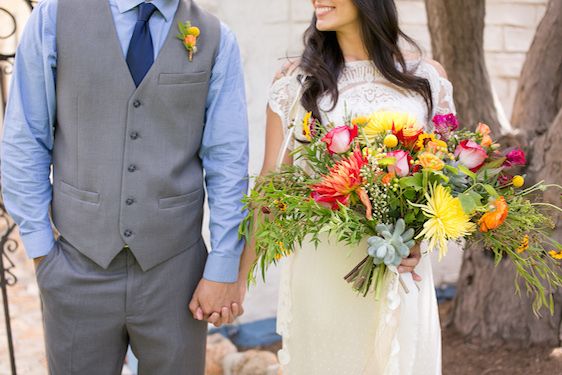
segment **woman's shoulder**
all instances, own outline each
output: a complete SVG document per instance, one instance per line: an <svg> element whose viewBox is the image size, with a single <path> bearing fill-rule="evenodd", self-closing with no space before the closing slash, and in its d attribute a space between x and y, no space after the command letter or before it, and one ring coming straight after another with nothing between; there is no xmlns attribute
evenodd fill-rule
<svg viewBox="0 0 562 375"><path fill-rule="evenodd" d="M295 78L300 71L300 59L292 59L288 58L277 71L275 74L273 82L289 77L290 78Z"/></svg>
<svg viewBox="0 0 562 375"><path fill-rule="evenodd" d="M292 92L297 90L300 83L299 76L302 72L299 66L299 60L294 59L292 60L287 60L275 74L273 81L270 88L270 96L282 96L284 97L292 95Z"/></svg>
<svg viewBox="0 0 562 375"><path fill-rule="evenodd" d="M422 60L422 64L424 64L430 68L433 69L436 74L441 78L448 79L447 73L443 66L438 62L432 59L428 58L423 58Z"/></svg>

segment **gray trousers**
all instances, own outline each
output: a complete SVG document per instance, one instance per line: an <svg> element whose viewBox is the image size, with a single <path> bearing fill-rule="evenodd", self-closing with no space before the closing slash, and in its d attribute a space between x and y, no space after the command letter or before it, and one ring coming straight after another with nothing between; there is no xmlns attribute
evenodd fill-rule
<svg viewBox="0 0 562 375"><path fill-rule="evenodd" d="M203 273L207 252L202 240L186 251L143 273L130 250L124 250L115 258L107 269L103 269L82 254L61 237L53 249L39 265L36 272L43 308L46 344L49 373L53 375L115 375L120 374L129 344L139 361L139 375L204 375L206 336L206 323L194 320L188 308L189 301Z"/></svg>

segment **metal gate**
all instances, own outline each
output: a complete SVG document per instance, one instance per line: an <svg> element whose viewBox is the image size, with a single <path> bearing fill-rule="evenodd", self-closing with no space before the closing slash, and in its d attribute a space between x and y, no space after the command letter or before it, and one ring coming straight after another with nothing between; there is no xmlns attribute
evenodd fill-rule
<svg viewBox="0 0 562 375"><path fill-rule="evenodd" d="M17 283L17 278L13 271L15 266L13 262L10 258L10 253L14 253L18 248L18 243L14 238L15 225L6 212L4 205L0 197L0 283L3 305L4 317L7 335L8 347L10 364L12 375L16 375L16 367L13 338L12 334L10 316L8 297L8 286L12 286ZM32 10L37 1L25 0L10 0L7 5L0 6L0 24L4 25L0 32L0 42L3 47L11 44L15 45L18 32L23 25L21 25L21 16L17 9L25 8L28 11ZM6 105L8 82L12 73L15 54L15 48L11 47L12 51L6 51L0 48L0 95L2 99L2 110Z"/></svg>

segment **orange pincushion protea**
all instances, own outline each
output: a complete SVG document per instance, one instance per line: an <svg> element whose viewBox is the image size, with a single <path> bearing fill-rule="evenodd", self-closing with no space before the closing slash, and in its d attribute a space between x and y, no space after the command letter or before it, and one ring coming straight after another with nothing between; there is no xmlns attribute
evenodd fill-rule
<svg viewBox="0 0 562 375"><path fill-rule="evenodd" d="M317 203L335 210L339 209L339 204L348 205L350 196L353 192L357 192L363 203L366 204L363 192L359 192L364 182L361 173L361 168L368 163L368 159L364 156L361 151L357 148L350 157L342 160L332 167L329 173L323 177L321 182L312 186L312 197ZM370 207L367 207L368 212Z"/></svg>
<svg viewBox="0 0 562 375"><path fill-rule="evenodd" d="M492 205L493 205L495 209L486 213L479 219L478 223L480 226L480 232L486 232L495 229L502 225L506 218L508 214L509 208L505 199L502 195L496 199Z"/></svg>

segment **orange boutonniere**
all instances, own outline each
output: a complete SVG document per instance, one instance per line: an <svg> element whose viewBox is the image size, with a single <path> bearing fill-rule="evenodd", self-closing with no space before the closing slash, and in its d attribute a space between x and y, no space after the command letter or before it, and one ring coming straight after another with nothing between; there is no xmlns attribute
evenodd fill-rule
<svg viewBox="0 0 562 375"><path fill-rule="evenodd" d="M178 23L179 35L178 33L177 38L181 40L188 53L188 59L190 62L193 60L193 56L197 51L197 39L200 35L200 30L197 26L192 26L190 21L186 21L185 23Z"/></svg>

